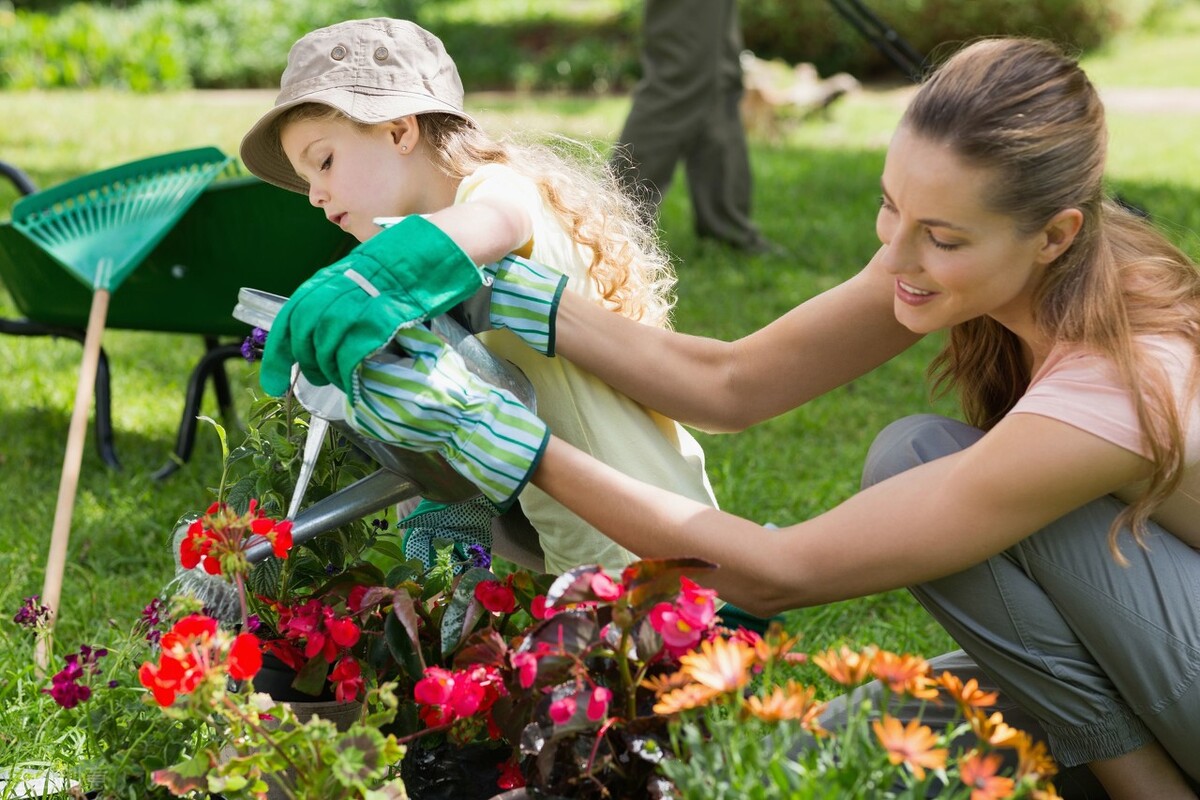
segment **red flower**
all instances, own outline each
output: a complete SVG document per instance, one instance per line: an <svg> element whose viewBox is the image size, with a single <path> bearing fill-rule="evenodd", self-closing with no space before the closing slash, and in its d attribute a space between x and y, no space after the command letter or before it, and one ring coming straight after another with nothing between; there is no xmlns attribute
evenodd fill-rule
<svg viewBox="0 0 1200 800"><path fill-rule="evenodd" d="M531 603L531 614L535 620L542 620L547 619L553 616L556 610L552 605L548 605L546 596L542 593L534 597Z"/></svg>
<svg viewBox="0 0 1200 800"><path fill-rule="evenodd" d="M258 637L250 633L244 633L238 635L234 640L229 652L229 675L236 680L244 680L252 678L258 673L262 666L262 654Z"/></svg>
<svg viewBox="0 0 1200 800"><path fill-rule="evenodd" d="M203 562L204 571L214 575L225 573L244 574L250 569L244 553L254 535L264 537L270 542L276 557L286 558L293 542L290 521L274 521L257 509L257 501L251 499L246 514L238 514L225 504L214 503L203 516L191 523L184 539L180 545L180 564L188 570Z"/></svg>
<svg viewBox="0 0 1200 800"><path fill-rule="evenodd" d="M501 582L488 580L477 584L474 591L474 596L489 612L506 614L511 613L515 610L517 605L515 595L510 587Z"/></svg>
<svg viewBox="0 0 1200 800"><path fill-rule="evenodd" d="M500 765L500 775L497 781L497 787L503 790L508 790L522 787L526 785L525 780L521 771L519 762L515 758L507 761Z"/></svg>
<svg viewBox="0 0 1200 800"><path fill-rule="evenodd" d="M365 687L365 683L361 676L361 667L356 659L349 657L345 657L339 661L330 674L329 679L334 685L336 699L340 702L348 702L354 700Z"/></svg>
<svg viewBox="0 0 1200 800"><path fill-rule="evenodd" d="M257 637L248 633L232 638L219 631L215 620L204 615L194 614L179 621L161 639L162 650L159 663L146 662L139 668L139 679L160 705L170 706L178 695L193 693L209 676L216 676L222 683L224 674L237 679L251 678L261 668L261 656Z"/></svg>

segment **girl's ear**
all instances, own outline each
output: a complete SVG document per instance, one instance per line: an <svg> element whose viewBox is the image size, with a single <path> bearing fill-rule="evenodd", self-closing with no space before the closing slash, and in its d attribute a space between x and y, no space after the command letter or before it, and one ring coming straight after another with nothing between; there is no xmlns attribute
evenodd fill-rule
<svg viewBox="0 0 1200 800"><path fill-rule="evenodd" d="M1042 234L1042 240L1037 259L1044 264L1048 264L1052 262L1070 247L1082 227L1083 221L1083 214L1078 208L1067 208L1055 214L1043 229Z"/></svg>
<svg viewBox="0 0 1200 800"><path fill-rule="evenodd" d="M409 153L414 151L420 139L420 127L416 115L409 115L385 123L394 145L403 153Z"/></svg>

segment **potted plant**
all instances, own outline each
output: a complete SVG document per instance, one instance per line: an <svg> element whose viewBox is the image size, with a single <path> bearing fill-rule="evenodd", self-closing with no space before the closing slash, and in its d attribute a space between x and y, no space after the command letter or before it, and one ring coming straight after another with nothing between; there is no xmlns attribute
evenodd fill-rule
<svg viewBox="0 0 1200 800"><path fill-rule="evenodd" d="M157 597L148 604L139 619L128 625L111 621L105 642L81 643L66 653L56 650L47 625L49 611L30 596L11 619L16 633L0 632L0 643L16 663L28 663L28 669L4 676L13 694L6 702L22 702L29 730L5 732L15 738L6 742L6 780L0 781L0 797L40 797L48 787L96 798L165 797L170 795L152 782L153 772L200 748L209 735L201 719L166 719L147 702L147 693L137 680L136 665L154 652L169 617L166 605ZM27 735L48 744L40 758L24 759L18 736ZM33 652L39 640L47 648L51 672L40 673L34 666Z"/></svg>

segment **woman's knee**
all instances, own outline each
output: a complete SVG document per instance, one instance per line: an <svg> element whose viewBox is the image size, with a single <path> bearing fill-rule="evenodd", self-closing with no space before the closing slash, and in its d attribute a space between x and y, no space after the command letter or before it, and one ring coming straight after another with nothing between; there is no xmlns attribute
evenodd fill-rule
<svg viewBox="0 0 1200 800"><path fill-rule="evenodd" d="M890 424L879 433L872 444L864 466L861 484L863 489L919 465L964 449L983 436L983 431L957 420L934 414L921 414L903 418Z"/></svg>

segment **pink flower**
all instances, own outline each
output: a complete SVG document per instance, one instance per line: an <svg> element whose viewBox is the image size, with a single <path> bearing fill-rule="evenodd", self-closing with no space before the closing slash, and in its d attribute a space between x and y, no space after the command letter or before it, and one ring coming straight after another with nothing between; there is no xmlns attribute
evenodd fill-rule
<svg viewBox="0 0 1200 800"><path fill-rule="evenodd" d="M598 571L591 577L590 587L593 593L600 599L606 601L612 601L617 599L623 594L623 586L613 581L612 578L602 571Z"/></svg>
<svg viewBox="0 0 1200 800"><path fill-rule="evenodd" d="M512 659L513 668L517 670L519 683L522 688L528 689L534 684L537 674L537 666L538 660L536 656L531 653L525 652L522 652L513 654Z"/></svg>
<svg viewBox="0 0 1200 800"><path fill-rule="evenodd" d="M576 697L572 695L553 701L550 706L549 713L552 721L557 725L563 725L570 721L574 715L576 710Z"/></svg>
<svg viewBox="0 0 1200 800"><path fill-rule="evenodd" d="M586 710L586 714L589 720L594 721L599 721L605 718L607 714L608 707L612 699L612 693L607 687L595 687L589 696L588 704Z"/></svg>
<svg viewBox="0 0 1200 800"><path fill-rule="evenodd" d="M702 587L686 577L681 577L681 592L675 609L691 626L705 628L712 624L715 614L715 605L716 591Z"/></svg>
<svg viewBox="0 0 1200 800"><path fill-rule="evenodd" d="M677 656L693 648L702 638L703 630L690 624L685 618L678 613L673 605L664 602L657 605L650 611L650 622L653 629L661 635L667 650L672 655Z"/></svg>

